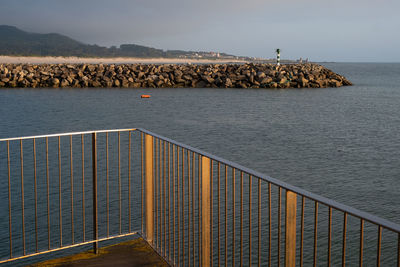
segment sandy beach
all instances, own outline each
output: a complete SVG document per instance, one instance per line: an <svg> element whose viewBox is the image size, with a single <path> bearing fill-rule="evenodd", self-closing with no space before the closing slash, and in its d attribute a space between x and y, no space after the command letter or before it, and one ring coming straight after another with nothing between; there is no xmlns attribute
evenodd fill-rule
<svg viewBox="0 0 400 267"><path fill-rule="evenodd" d="M137 63L150 64L193 64L228 63L245 63L247 62L242 60L228 59L195 59L173 58L126 58L122 57L112 58L93 58L71 57L38 57L0 56L0 63L17 64L64 64L68 63L73 64L79 64L83 63L94 64L133 64Z"/></svg>

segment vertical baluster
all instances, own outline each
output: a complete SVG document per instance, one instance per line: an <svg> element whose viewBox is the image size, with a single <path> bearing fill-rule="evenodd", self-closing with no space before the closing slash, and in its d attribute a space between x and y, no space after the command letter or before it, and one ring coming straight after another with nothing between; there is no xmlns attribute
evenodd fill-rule
<svg viewBox="0 0 400 267"><path fill-rule="evenodd" d="M243 191L244 187L243 182L243 172L240 172L240 187L241 185L240 194L240 266L242 267L243 265Z"/></svg>
<svg viewBox="0 0 400 267"><path fill-rule="evenodd" d="M329 206L328 223L328 258L327 263L328 267L332 266L331 265L331 245L332 227L332 207Z"/></svg>
<svg viewBox="0 0 400 267"><path fill-rule="evenodd" d="M346 262L346 237L347 221L347 213L344 213L343 229L343 233L342 248L342 266L344 267Z"/></svg>
<svg viewBox="0 0 400 267"><path fill-rule="evenodd" d="M256 179L258 180L258 267L262 266L261 265L261 180L260 178Z"/></svg>
<svg viewBox="0 0 400 267"><path fill-rule="evenodd" d="M83 238L83 242L85 242L85 176L84 151L84 136L82 133L81 138L81 153L82 177L82 220Z"/></svg>
<svg viewBox="0 0 400 267"><path fill-rule="evenodd" d="M122 232L122 206L121 187L121 172L120 147L120 132L118 132L118 170L118 186L119 204L119 234L123 233Z"/></svg>
<svg viewBox="0 0 400 267"><path fill-rule="evenodd" d="M360 221L360 243L359 260L359 266L362 267L363 265L363 245L364 241L363 243L364 235L364 221L362 218Z"/></svg>
<svg viewBox="0 0 400 267"><path fill-rule="evenodd" d="M131 233L131 131L129 131L128 134L128 219L129 222L128 227L128 232Z"/></svg>
<svg viewBox="0 0 400 267"><path fill-rule="evenodd" d="M182 266L186 266L185 263L185 220L185 201L184 203L185 195L185 171L184 173L185 167L185 155L183 147L181 150L182 154L182 197L182 240Z"/></svg>
<svg viewBox="0 0 400 267"><path fill-rule="evenodd" d="M12 243L12 225L11 206L11 178L10 159L10 154L9 141L7 141L7 157L8 175L8 200L9 218L9 248L10 260L13 256Z"/></svg>
<svg viewBox="0 0 400 267"><path fill-rule="evenodd" d="M252 183L252 177L253 176L249 175L249 242L249 266L251 266L252 259L251 255L252 237L251 233L252 227L252 222L251 218L252 214L252 208L251 204L252 198L251 199L252 191L252 187L251 189Z"/></svg>
<svg viewBox="0 0 400 267"><path fill-rule="evenodd" d="M195 154L196 153L192 152L192 231L193 249L193 253L192 257L193 261L193 266L195 267L195 218L194 220L195 216Z"/></svg>
<svg viewBox="0 0 400 267"><path fill-rule="evenodd" d="M154 210L155 212L154 217L155 243L156 247L158 248L159 241L158 238L158 192L157 186L158 168L158 142L156 138L154 138L154 145L155 149L154 158L155 167L154 168L155 172L154 179Z"/></svg>
<svg viewBox="0 0 400 267"><path fill-rule="evenodd" d="M61 178L61 148L60 135L58 138L58 157L59 183L59 231L60 243L60 247L62 247L62 192L61 187L62 183Z"/></svg>
<svg viewBox="0 0 400 267"><path fill-rule="evenodd" d="M218 236L218 246L217 250L218 254L218 266L221 266L220 261L220 162L218 162L217 169L218 180L217 183L218 201L218 218L217 216L218 224L217 222L218 228L217 227Z"/></svg>
<svg viewBox="0 0 400 267"><path fill-rule="evenodd" d="M159 146L158 155L158 191L159 211L158 222L159 232L158 230L159 236L159 249L161 256L162 254L163 242L162 223L163 213L162 206L163 208L162 199L162 150L161 139L158 139Z"/></svg>
<svg viewBox="0 0 400 267"><path fill-rule="evenodd" d="M188 266L190 267L191 263L191 231L190 233L191 227L191 198L190 200L191 194L191 184L190 167L191 169L190 160L190 152L191 151L187 150L187 164L188 182Z"/></svg>
<svg viewBox="0 0 400 267"><path fill-rule="evenodd" d="M175 182L176 178L175 159L175 146L173 143L172 148L172 157L173 163L172 161L173 179L173 221L173 261L175 265L176 263L175 243L176 237L176 200L175 195L176 189Z"/></svg>
<svg viewBox="0 0 400 267"><path fill-rule="evenodd" d="M24 141L20 140L20 159L21 177L21 200L22 224L22 233L23 251L23 255L26 255L25 244L25 235L24 210L24 174L23 165L24 167L23 158L23 142Z"/></svg>
<svg viewBox="0 0 400 267"><path fill-rule="evenodd" d="M34 137L33 142L33 152L34 170L34 193L35 211L35 248L36 254L38 251L38 224L37 205L37 180L36 161L36 140Z"/></svg>
<svg viewBox="0 0 400 267"><path fill-rule="evenodd" d="M232 168L232 266L236 265L235 264L235 170L236 169Z"/></svg>
<svg viewBox="0 0 400 267"><path fill-rule="evenodd" d="M181 230L180 223L181 219L180 202L180 171L179 151L179 147L177 147L177 202L178 208L177 206L178 220L178 248L177 252L178 262L178 266L181 266L180 257L181 252L180 247L181 243L180 230Z"/></svg>
<svg viewBox="0 0 400 267"><path fill-rule="evenodd" d="M109 144L108 137L108 132L106 132L106 205L107 223L107 237L109 237L109 152L108 148Z"/></svg>
<svg viewBox="0 0 400 267"><path fill-rule="evenodd" d="M163 141L163 204L164 214L163 212L164 218L164 222L163 226L164 232L164 243L163 241L164 247L164 257L166 257L166 179L166 141Z"/></svg>
<svg viewBox="0 0 400 267"><path fill-rule="evenodd" d="M377 267L380 267L381 250L382 233L382 226L379 225L378 230L378 239L377 243L378 241L377 248Z"/></svg>
<svg viewBox="0 0 400 267"><path fill-rule="evenodd" d="M227 196L228 186L228 167L229 166L225 165L225 203L224 201L225 207L225 243L225 247L224 251L225 255L225 266L229 265L228 264L228 256L227 258L228 250L228 238L227 219L227 212L228 200Z"/></svg>
<svg viewBox="0 0 400 267"><path fill-rule="evenodd" d="M210 209L210 230L211 228L210 235L210 241L211 239L210 246L210 261L211 267L213 264L213 160L211 160L210 169Z"/></svg>
<svg viewBox="0 0 400 267"><path fill-rule="evenodd" d="M313 262L313 266L316 267L317 265L317 238L318 220L318 202L315 201L314 225L314 245Z"/></svg>
<svg viewBox="0 0 400 267"><path fill-rule="evenodd" d="M97 188L97 133L95 132L93 133L92 134L92 175L93 179L92 180L93 202L93 240L98 240L98 215ZM98 242L94 242L93 245L94 253L98 255Z"/></svg>
<svg viewBox="0 0 400 267"><path fill-rule="evenodd" d="M141 233L144 234L144 228L143 230L144 225L143 221L144 217L144 211L143 207L144 203L144 170L143 166L144 162L143 157L143 132L140 132L141 144Z"/></svg>
<svg viewBox="0 0 400 267"><path fill-rule="evenodd" d="M170 166L171 162L170 161L170 144L168 141L168 166L167 170L168 172L168 258L170 261L171 257L171 202L170 198L171 192L171 183Z"/></svg>
<svg viewBox="0 0 400 267"><path fill-rule="evenodd" d="M281 244L280 246L281 234L281 201L282 189L283 188L279 187L278 198L278 241L277 248L278 252L277 255L278 267L280 266L280 250Z"/></svg>
<svg viewBox="0 0 400 267"><path fill-rule="evenodd" d="M268 221L269 219L268 230L269 233L268 238L268 266L271 267L271 262L272 254L271 248L272 238L272 217L271 204L272 199L271 194L271 183L268 183Z"/></svg>
<svg viewBox="0 0 400 267"><path fill-rule="evenodd" d="M303 265L303 252L304 234L304 221L305 203L305 198L306 197L302 196L302 200L301 217L301 232L300 249L300 267L304 266Z"/></svg>
<svg viewBox="0 0 400 267"><path fill-rule="evenodd" d="M74 191L73 189L74 185L73 164L73 160L72 141L72 135L70 135L70 177L71 195L71 232L72 244L75 244L74 237L74 199L73 201Z"/></svg>
<svg viewBox="0 0 400 267"><path fill-rule="evenodd" d="M198 229L198 248L199 262L199 266L202 266L202 256L201 258L202 248L201 233L202 229L201 222L202 218L201 203L200 199L201 191L201 157L198 153Z"/></svg>
<svg viewBox="0 0 400 267"><path fill-rule="evenodd" d="M50 211L49 186L49 162L48 143L48 137L46 137L46 180L47 198L47 219L48 237L48 249L50 250L51 243L50 234Z"/></svg>

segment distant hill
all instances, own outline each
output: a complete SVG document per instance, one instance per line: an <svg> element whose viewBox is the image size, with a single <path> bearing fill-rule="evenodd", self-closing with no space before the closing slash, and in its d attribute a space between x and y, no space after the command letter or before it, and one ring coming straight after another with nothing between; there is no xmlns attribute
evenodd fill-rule
<svg viewBox="0 0 400 267"><path fill-rule="evenodd" d="M13 26L4 25L0 25L0 55L21 56L66 56L89 57L162 57L207 58L239 58L234 56L223 53L209 52L199 52L175 50L170 50L166 51L159 49L133 44L124 44L119 47L111 47L109 48L96 45L89 45L75 40L69 37L60 34L54 33L45 34L31 33L21 30ZM247 58L240 57L242 60Z"/></svg>

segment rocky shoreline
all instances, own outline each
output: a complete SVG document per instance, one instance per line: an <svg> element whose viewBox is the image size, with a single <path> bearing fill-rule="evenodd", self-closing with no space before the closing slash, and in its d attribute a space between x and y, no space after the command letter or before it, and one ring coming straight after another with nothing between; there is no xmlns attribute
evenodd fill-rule
<svg viewBox="0 0 400 267"><path fill-rule="evenodd" d="M70 87L75 88L100 87L111 88L115 87L130 88L164 88L168 87L223 88L315 88L336 87L352 85L346 78L318 64L292 64L277 66L273 64L250 64L123 64L119 65L109 64L0 64L0 88L65 88Z"/></svg>

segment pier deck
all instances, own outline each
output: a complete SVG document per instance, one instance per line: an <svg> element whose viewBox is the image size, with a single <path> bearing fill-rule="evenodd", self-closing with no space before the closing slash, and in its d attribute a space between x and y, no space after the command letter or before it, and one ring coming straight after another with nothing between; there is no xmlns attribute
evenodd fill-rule
<svg viewBox="0 0 400 267"><path fill-rule="evenodd" d="M87 267L114 266L114 267L121 266L157 266L161 267L165 266L169 266L143 239L139 238L137 239L105 247L99 249L99 254L94 254L93 251L89 251L57 259L50 260L31 265L33 267L78 267L83 266Z"/></svg>

